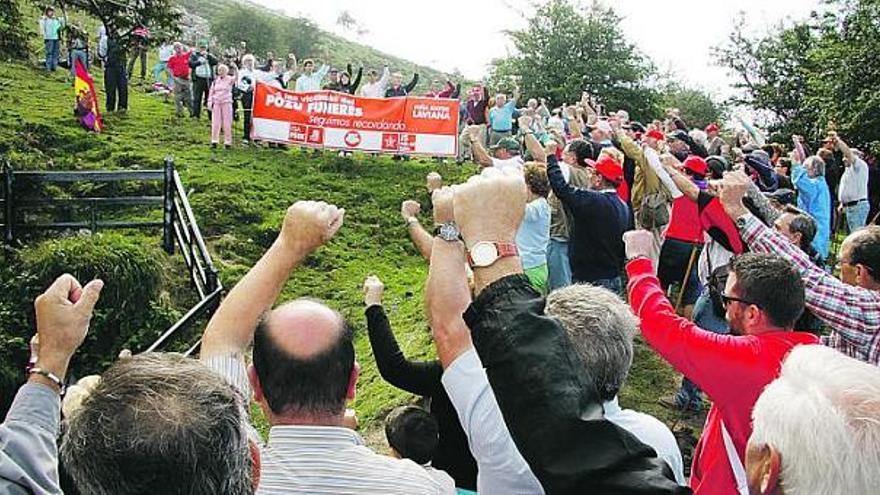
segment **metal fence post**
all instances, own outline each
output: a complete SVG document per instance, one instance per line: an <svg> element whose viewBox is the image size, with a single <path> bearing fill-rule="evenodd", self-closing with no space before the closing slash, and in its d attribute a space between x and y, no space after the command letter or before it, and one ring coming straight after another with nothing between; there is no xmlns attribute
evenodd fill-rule
<svg viewBox="0 0 880 495"><path fill-rule="evenodd" d="M174 165L173 158L169 156L164 160L164 198L163 229L163 246L165 251L170 255L174 253L174 229L173 231L174 215L173 209L174 205Z"/></svg>
<svg viewBox="0 0 880 495"><path fill-rule="evenodd" d="M5 203L4 204L4 240L6 244L12 244L14 241L14 226L15 218L13 190L12 188L13 182L13 171L12 167L8 161L4 159L3 164L3 172L4 178L3 183Z"/></svg>

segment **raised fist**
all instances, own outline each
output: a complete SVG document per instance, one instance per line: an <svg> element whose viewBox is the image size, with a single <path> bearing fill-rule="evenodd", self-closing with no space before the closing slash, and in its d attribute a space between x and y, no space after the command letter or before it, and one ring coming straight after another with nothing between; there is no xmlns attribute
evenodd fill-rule
<svg viewBox="0 0 880 495"><path fill-rule="evenodd" d="M332 238L341 227L343 223L345 210L324 202L306 201L298 201L287 209L281 231L280 238L288 248L302 254L309 254Z"/></svg>
<svg viewBox="0 0 880 495"><path fill-rule="evenodd" d="M627 259L633 259L639 257L650 257L653 249L653 234L646 230L634 230L624 233L623 238L625 245L625 254Z"/></svg>
<svg viewBox="0 0 880 495"><path fill-rule="evenodd" d="M375 305L381 305L382 303L384 292L384 285L379 278L374 275L369 275L365 281L363 286L364 300L366 306L369 307Z"/></svg>
<svg viewBox="0 0 880 495"><path fill-rule="evenodd" d="M527 195L526 186L521 172L512 168L502 171L495 168L485 168L481 175L473 176L465 183L454 187L454 217L468 248L479 241L502 242L513 242L523 217Z"/></svg>
<svg viewBox="0 0 880 495"><path fill-rule="evenodd" d="M442 178L440 174L436 172L430 172L426 177L426 187L429 194L433 193L437 189L442 188Z"/></svg>
<svg viewBox="0 0 880 495"><path fill-rule="evenodd" d="M407 221L411 218L417 217L420 212L420 204L413 200L405 200L401 205L401 214L404 220Z"/></svg>

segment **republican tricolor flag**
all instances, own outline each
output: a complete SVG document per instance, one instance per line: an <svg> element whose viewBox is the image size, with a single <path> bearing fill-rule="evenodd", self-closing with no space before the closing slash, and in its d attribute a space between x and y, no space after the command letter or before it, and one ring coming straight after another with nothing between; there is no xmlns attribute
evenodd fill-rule
<svg viewBox="0 0 880 495"><path fill-rule="evenodd" d="M79 59L75 59L75 77L74 86L76 99L75 114L78 118L82 126L89 130L96 132L102 132L103 128L103 122L99 111L97 93L94 87L93 79L86 68Z"/></svg>

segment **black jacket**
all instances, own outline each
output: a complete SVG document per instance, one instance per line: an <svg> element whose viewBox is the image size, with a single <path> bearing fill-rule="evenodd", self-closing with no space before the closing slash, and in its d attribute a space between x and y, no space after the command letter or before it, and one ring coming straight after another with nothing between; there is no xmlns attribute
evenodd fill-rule
<svg viewBox="0 0 880 495"><path fill-rule="evenodd" d="M196 75L195 70L200 64L199 60L203 55L198 51L193 51L189 59L188 64L192 70L191 77L194 81L196 78L212 80L213 79L214 71L219 62L217 58L212 53L206 53L204 56L208 62L210 72L210 76L206 78L202 77Z"/></svg>
<svg viewBox="0 0 880 495"><path fill-rule="evenodd" d="M386 90L385 97L403 97L409 95L418 83L419 79L419 74L415 73L412 79L408 84L404 86L400 86L396 88L392 87L388 87Z"/></svg>
<svg viewBox="0 0 880 495"><path fill-rule="evenodd" d="M366 309L369 337L380 374L391 385L413 394L431 398L430 412L438 422L439 430L439 442L431 466L447 472L455 481L457 487L476 491L477 464L470 451L466 435L461 425L456 412L441 382L443 370L438 360L417 362L408 360L401 351L382 307L374 305Z"/></svg>
<svg viewBox="0 0 880 495"><path fill-rule="evenodd" d="M570 221L569 256L573 280L577 282L593 282L597 280L617 277L623 268L625 257L622 237L624 232L628 230L631 217L628 206L621 200L615 191L600 192L574 187L566 182L555 156L549 154L547 172L551 187L569 214Z"/></svg>
<svg viewBox="0 0 880 495"><path fill-rule="evenodd" d="M690 488L678 486L668 465L657 457L655 452L626 430L605 419L601 400L589 374L584 368L560 324L544 315L545 300L532 288L526 276L516 275L503 278L486 288L465 312L464 318L472 332L474 345L485 367L492 388L513 440L548 494L690 494Z"/></svg>

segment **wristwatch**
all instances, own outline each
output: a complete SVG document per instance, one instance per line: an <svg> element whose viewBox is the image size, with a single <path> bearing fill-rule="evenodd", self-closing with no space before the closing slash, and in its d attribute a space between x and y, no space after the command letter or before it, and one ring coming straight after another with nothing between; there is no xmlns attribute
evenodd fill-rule
<svg viewBox="0 0 880 495"><path fill-rule="evenodd" d="M434 234L443 240L450 242L452 242L460 240L460 232L457 226L454 222L447 222L438 226L435 230Z"/></svg>
<svg viewBox="0 0 880 495"><path fill-rule="evenodd" d="M516 245L512 243L506 243L482 241L473 245L468 251L468 263L473 268L488 267L495 263L498 259L506 257L518 256L518 250Z"/></svg>
<svg viewBox="0 0 880 495"><path fill-rule="evenodd" d="M736 218L735 223L736 226L738 230L743 230L750 215L750 213L746 213Z"/></svg>

